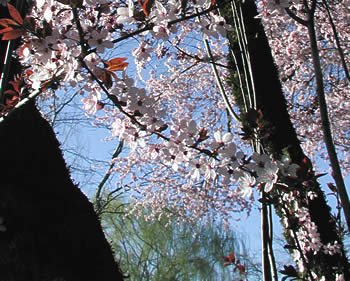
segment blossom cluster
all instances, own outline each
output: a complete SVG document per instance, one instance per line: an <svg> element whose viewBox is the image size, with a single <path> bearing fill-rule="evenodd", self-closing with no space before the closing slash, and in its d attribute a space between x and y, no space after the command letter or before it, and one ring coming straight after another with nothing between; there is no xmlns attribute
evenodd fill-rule
<svg viewBox="0 0 350 281"><path fill-rule="evenodd" d="M297 224L297 227L293 226L291 221L290 214L286 213L283 222L285 228L289 230L291 237L298 241L300 248L294 249L292 256L298 267L301 272L305 272L306 268L304 262L308 262L308 255L316 255L320 251L327 255L341 254L341 246L337 241L324 245L318 232L317 227L311 219L308 209L300 206L298 202L299 192L293 192L283 193L281 200L280 198L281 203L289 207L284 211L293 213L293 219L297 220L292 222ZM313 200L316 197L312 196L309 200Z"/></svg>
<svg viewBox="0 0 350 281"><path fill-rule="evenodd" d="M286 7L294 14L303 20L307 20L307 15L301 1L256 1L260 11L259 16L264 26L275 61L279 69L282 85L288 101L291 117L302 143L304 151L313 158L320 157L327 161L328 157L324 152L319 108L315 90L315 80L313 68L311 50L306 26L290 17L286 11ZM349 18L350 10L349 1L340 1L333 5L329 2L329 7L317 2L314 16L314 20L318 43L319 53L324 74L323 79L329 115L332 125L333 134L336 139L335 143L339 152L340 160L344 173L348 174L350 170L349 137L349 128L350 120L347 113L349 106L349 77L344 66L350 66L350 59L348 53L350 38L350 31ZM344 63L340 54L341 49L343 53Z"/></svg>
<svg viewBox="0 0 350 281"><path fill-rule="evenodd" d="M247 167L245 154L237 150L234 142L237 138L230 132L223 133L223 127L216 121L227 119L223 114L225 106L213 85L213 76L200 44L187 50L185 44L190 37L201 32L206 40L211 40L217 62L224 64L226 43L220 38L231 28L219 14L209 11L216 1L189 1L185 7L181 1L155 1L151 7L130 0L123 4L104 0L98 1L74 1L68 4L64 1L45 1L37 0L25 27L24 44L18 51L22 63L26 68L26 83L33 90L43 90L43 97L49 98L54 90L75 87L82 98L83 107L88 114L98 114L98 119L110 126L112 137L117 137L127 144L128 155L124 158L120 157L113 171L120 174L120 185L131 185L141 202L151 204L155 214L162 214L165 205L176 205L186 217L190 213L197 217L203 217L212 209L227 216L234 211L250 210L247 198L251 198L254 184L246 184L246 179L258 175L256 183L268 181L266 191L270 191L277 179L278 166L266 164L271 169L270 174L263 173L263 169L253 169L253 161ZM121 37L134 32L140 38L138 46L131 52L141 81L147 82L146 87L139 87L126 71L128 64L119 57L110 59L110 50L115 54L118 50L113 50ZM148 81L143 79L143 70L154 55L159 59L169 59L164 65L175 78L150 72ZM192 86L193 77L187 79L187 67L193 67L205 83ZM212 116L205 123L196 121L200 115ZM181 17L194 18L190 21L180 22ZM224 75L226 69L222 68L219 72ZM145 177L150 171L153 178ZM170 42L168 47L163 46L166 41ZM197 117L191 113L202 107L196 113ZM206 16L199 15L206 10ZM179 50L170 52L170 48ZM216 109L210 104L217 104ZM165 83L168 91L164 90Z"/></svg>

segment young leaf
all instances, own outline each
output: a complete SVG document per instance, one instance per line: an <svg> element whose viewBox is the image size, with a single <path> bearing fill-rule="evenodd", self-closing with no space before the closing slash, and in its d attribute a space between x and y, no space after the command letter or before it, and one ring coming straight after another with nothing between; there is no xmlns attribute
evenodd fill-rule
<svg viewBox="0 0 350 281"><path fill-rule="evenodd" d="M19 24L13 20L5 18L1 19L0 20L0 25L6 28L10 26L10 25L19 26Z"/></svg>
<svg viewBox="0 0 350 281"><path fill-rule="evenodd" d="M21 36L25 34L24 30L20 29L14 29L16 30L11 30L6 32L6 33L3 34L2 39L3 40L12 40L16 39Z"/></svg>
<svg viewBox="0 0 350 281"><path fill-rule="evenodd" d="M140 0L138 0L138 3L143 6L142 7L142 8L145 15L148 16L152 7L154 3L154 0L145 0L143 4L142 3L142 1Z"/></svg>
<svg viewBox="0 0 350 281"><path fill-rule="evenodd" d="M106 62L106 63L108 66L107 70L110 71L120 71L125 70L125 69L128 65L128 63L127 62L123 62L128 58L115 58Z"/></svg>
<svg viewBox="0 0 350 281"><path fill-rule="evenodd" d="M147 10L147 6L148 0L145 0L145 1L142 7L143 10L145 15L148 16L149 14L149 12Z"/></svg>
<svg viewBox="0 0 350 281"><path fill-rule="evenodd" d="M7 27L5 28L0 30L0 35L2 33L6 33L14 29L11 27Z"/></svg>
<svg viewBox="0 0 350 281"><path fill-rule="evenodd" d="M16 22L22 25L23 24L23 20L20 14L15 7L8 3L7 6L8 4L8 9L11 16Z"/></svg>

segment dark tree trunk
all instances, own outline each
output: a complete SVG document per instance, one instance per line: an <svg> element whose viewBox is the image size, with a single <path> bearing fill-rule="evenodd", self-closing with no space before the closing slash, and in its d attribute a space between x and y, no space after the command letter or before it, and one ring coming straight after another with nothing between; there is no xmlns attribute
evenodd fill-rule
<svg viewBox="0 0 350 281"><path fill-rule="evenodd" d="M33 100L15 111L0 124L0 219L1 224L0 239L0 281L116 281L124 279L114 259L110 246L105 238L98 218L91 203L75 184L73 184L54 133L47 121L39 114ZM7 41L0 41L0 60L3 61ZM20 73L20 68L12 63L10 78L16 73ZM6 8L0 7L0 18L8 17Z"/></svg>
<svg viewBox="0 0 350 281"><path fill-rule="evenodd" d="M0 168L1 172L0 193L0 215L4 220L5 231L0 233L0 280L17 281L51 281L55 280L76 281L81 280L102 281L123 280L118 268L114 261L111 249L105 238L98 219L92 205L79 189L71 180L56 139L52 129L35 108L34 103L29 103L15 112L0 125L0 153L1 157Z"/></svg>
<svg viewBox="0 0 350 281"><path fill-rule="evenodd" d="M279 160L283 155L287 155L297 164L301 167L297 180L287 182L290 189L285 191L297 190L301 193L298 202L300 207L306 207L310 213L311 219L316 225L323 244L338 242L342 245L342 240L339 235L335 220L331 214L330 209L326 202L325 197L315 177L311 163L304 154L302 150L288 113L285 99L282 90L277 69L274 63L270 47L260 20L256 18L257 10L253 0L244 0L242 4L242 8L245 27L256 92L257 109L262 111L263 118L260 129L261 142L265 151ZM346 280L350 280L349 263L343 252L335 255L325 255L321 249L317 254L308 253L309 269L318 274L326 276L326 280L334 280L334 272L345 272ZM247 122L247 116L240 96L240 92L235 89L234 93L241 110L241 115L244 120L244 126L252 126L259 127L253 122ZM279 193L272 194L274 205L278 214L283 217L283 205L279 203ZM231 46L237 54L237 43L235 34L231 34L229 38ZM289 245L295 246L295 240L288 234L289 230L285 228L286 239ZM307 191L314 191L318 196L313 200L308 200ZM233 26L232 15L228 9L224 12L228 15L227 19ZM232 66L232 79L234 79L235 67ZM291 213L291 221L299 221L294 217ZM252 132L251 128L244 128L246 132ZM240 70L244 67L239 64Z"/></svg>

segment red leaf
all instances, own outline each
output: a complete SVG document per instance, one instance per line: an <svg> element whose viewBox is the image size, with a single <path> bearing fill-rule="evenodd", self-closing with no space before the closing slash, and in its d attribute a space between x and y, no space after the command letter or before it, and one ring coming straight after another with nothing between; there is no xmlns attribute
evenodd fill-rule
<svg viewBox="0 0 350 281"><path fill-rule="evenodd" d="M16 94L17 93L13 90L9 89L10 90L6 90L4 93L7 95L11 96L15 96Z"/></svg>
<svg viewBox="0 0 350 281"><path fill-rule="evenodd" d="M225 256L223 257L226 262L224 265L224 267L225 267L231 264L234 264L235 260L235 256L232 252L228 255L230 256Z"/></svg>
<svg viewBox="0 0 350 281"><path fill-rule="evenodd" d="M229 262L234 263L235 259L235 255L231 252L229 255Z"/></svg>
<svg viewBox="0 0 350 281"><path fill-rule="evenodd" d="M23 24L23 20L20 14L16 9L15 7L8 3L7 5L8 5L9 12L12 18L17 22L22 25Z"/></svg>
<svg viewBox="0 0 350 281"><path fill-rule="evenodd" d="M149 14L147 10L147 6L148 0L145 0L145 1L142 8L143 8L144 13L147 17Z"/></svg>
<svg viewBox="0 0 350 281"><path fill-rule="evenodd" d="M0 31L0 35L2 33L6 33L13 30L13 28L11 27L7 27L5 28L1 30Z"/></svg>
<svg viewBox="0 0 350 281"><path fill-rule="evenodd" d="M125 69L128 65L128 63L127 62L123 62L128 58L115 58L106 62L106 63L108 66L107 70L110 71L120 71L125 70Z"/></svg>
<svg viewBox="0 0 350 281"><path fill-rule="evenodd" d="M142 5L142 2L144 1L138 0L138 3L143 6L142 7L142 8L145 15L148 16L152 7L154 3L154 0L145 0L145 1Z"/></svg>
<svg viewBox="0 0 350 281"><path fill-rule="evenodd" d="M14 95L15 96L7 97L6 98L6 105L11 106L13 106L18 103L19 99L18 97Z"/></svg>
<svg viewBox="0 0 350 281"><path fill-rule="evenodd" d="M327 183L327 185L332 192L335 193L337 192L337 190L336 186L332 183Z"/></svg>
<svg viewBox="0 0 350 281"><path fill-rule="evenodd" d="M237 266L237 267L241 275L245 273L245 266L240 264L238 265Z"/></svg>
<svg viewBox="0 0 350 281"><path fill-rule="evenodd" d="M9 82L10 86L11 84L16 93L20 96L21 94L21 90L24 85L23 74L20 76L15 78L15 80ZM13 90L8 90L11 91Z"/></svg>
<svg viewBox="0 0 350 281"><path fill-rule="evenodd" d="M3 40L12 40L17 38L25 34L24 30L20 29L15 29L17 30L12 30L7 32L3 34L2 39Z"/></svg>
<svg viewBox="0 0 350 281"><path fill-rule="evenodd" d="M19 26L19 24L13 20L12 19L2 18L4 19L0 19L0 25L4 27L9 27L10 25Z"/></svg>

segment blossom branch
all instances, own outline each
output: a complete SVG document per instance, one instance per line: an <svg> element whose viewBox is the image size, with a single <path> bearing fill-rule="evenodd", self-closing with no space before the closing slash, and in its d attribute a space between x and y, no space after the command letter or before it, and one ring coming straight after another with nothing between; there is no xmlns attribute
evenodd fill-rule
<svg viewBox="0 0 350 281"><path fill-rule="evenodd" d="M295 228L295 224L292 219L290 211L286 206L286 202L284 202L283 197L283 192L279 192L277 189L278 198L279 197L281 202L280 204L285 215L287 219L290 231L293 233L292 237L294 240L295 244L294 246L296 249L300 254L303 263L306 267L308 272L309 277L311 281L315 281L315 280L311 272L309 264L306 259L305 254L298 238L297 232L296 232Z"/></svg>
<svg viewBox="0 0 350 281"><path fill-rule="evenodd" d="M188 57L193 59L197 61L198 62L207 63L208 61L209 60L205 57L206 58L199 58L198 56L194 55L192 55L182 49L176 45L173 44L169 41L167 41L181 53ZM217 63L214 57L214 61L210 60L211 63L215 63L215 65L225 68L230 68L226 65L224 65L220 63Z"/></svg>
<svg viewBox="0 0 350 281"><path fill-rule="evenodd" d="M299 17L288 8L285 9L288 15L297 22L305 26L308 24L308 21L305 20Z"/></svg>
<svg viewBox="0 0 350 281"><path fill-rule="evenodd" d="M230 1L219 3L221 4L216 4L207 9L204 10L190 15L184 16L180 18L170 21L166 24L170 27L178 23L198 17L204 15L213 10L216 10L218 7L223 6L230 2L232 0L228 0ZM152 30L153 26L154 28L154 23L146 23L144 27L136 30L125 35L115 39L111 42L116 43L117 43L140 34L147 31ZM96 48L92 48L88 53L96 52Z"/></svg>

